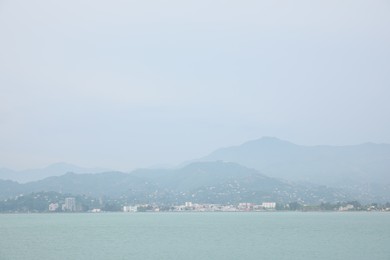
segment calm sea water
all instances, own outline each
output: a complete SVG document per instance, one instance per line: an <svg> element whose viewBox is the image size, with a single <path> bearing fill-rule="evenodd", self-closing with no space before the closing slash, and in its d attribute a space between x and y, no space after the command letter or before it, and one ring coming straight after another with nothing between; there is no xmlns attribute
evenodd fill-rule
<svg viewBox="0 0 390 260"><path fill-rule="evenodd" d="M242 259L382 259L390 260L390 213L297 213L273 212L271 213L138 213L128 214L124 213L90 214L28 214L0 215L0 259L159 259L210 259L215 260Z"/></svg>

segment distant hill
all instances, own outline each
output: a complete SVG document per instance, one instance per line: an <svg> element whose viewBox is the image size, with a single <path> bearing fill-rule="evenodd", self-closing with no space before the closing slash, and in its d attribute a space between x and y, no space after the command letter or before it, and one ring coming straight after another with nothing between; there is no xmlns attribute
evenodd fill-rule
<svg viewBox="0 0 390 260"><path fill-rule="evenodd" d="M308 182L339 187L343 186L381 184L390 184L390 144L381 144L367 143L358 145L342 146L304 146L298 145L272 137L265 137L260 139L247 142L241 145L224 148L217 150L209 155L198 160L199 161L215 161L219 160L238 163L248 167L256 169L272 177L280 178L297 182Z"/></svg>
<svg viewBox="0 0 390 260"><path fill-rule="evenodd" d="M119 172L100 172L104 169L84 168L64 163L55 164L43 169L29 170L18 172L3 168L0 171L0 193L0 197L4 198L24 193L47 191L85 195L95 197L107 196L117 198L124 198L131 202L139 202L177 203L187 201L217 203L255 202L268 201L288 202L297 201L311 203L344 201L348 199L354 199L364 202L390 202L390 145L369 143L349 146L302 146L275 138L266 137L236 146L219 149L207 156L177 168L154 169L139 169L127 174ZM8 180L14 180L27 183L21 184Z"/></svg>
<svg viewBox="0 0 390 260"><path fill-rule="evenodd" d="M0 199L3 199L21 194L26 192L26 190L24 186L16 182L8 180L1 180L0 178Z"/></svg>
<svg viewBox="0 0 390 260"><path fill-rule="evenodd" d="M63 162L58 163L52 164L44 168L40 169L31 169L19 171L15 171L10 169L4 168L0 168L0 179L17 181L23 183L33 181L41 180L41 179L53 176L59 176L69 172L78 173L94 173L105 172L109 169L97 168L86 168Z"/></svg>
<svg viewBox="0 0 390 260"><path fill-rule="evenodd" d="M97 197L107 196L115 198L126 198L128 202L141 203L162 203L173 204L188 201L206 203L229 203L274 201L286 203L296 201L311 203L343 201L351 198L340 190L314 185L299 185L268 177L256 170L245 167L235 163L220 162L197 162L178 169L139 169L128 174L117 172L111 172L95 174L77 174L69 173L61 176L51 177L38 181L21 184L10 182L0 181L0 187L11 185L13 188L1 190L1 197L14 196L22 192L26 193L46 191L52 191L64 193L80 194Z"/></svg>

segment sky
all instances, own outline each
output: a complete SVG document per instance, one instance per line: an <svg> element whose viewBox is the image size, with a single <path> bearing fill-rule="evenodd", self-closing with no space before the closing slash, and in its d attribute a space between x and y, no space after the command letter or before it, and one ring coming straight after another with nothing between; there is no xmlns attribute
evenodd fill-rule
<svg viewBox="0 0 390 260"><path fill-rule="evenodd" d="M55 162L68 162L87 167L102 167L122 170L163 165L175 165L184 161L204 156L218 148L238 144L265 136L273 136L302 145L343 145L369 142L390 143L390 1L365 1L301 1L228 1L193 0L185 1L120 1L82 0L54 1L0 0L0 166L15 169L42 167Z"/></svg>

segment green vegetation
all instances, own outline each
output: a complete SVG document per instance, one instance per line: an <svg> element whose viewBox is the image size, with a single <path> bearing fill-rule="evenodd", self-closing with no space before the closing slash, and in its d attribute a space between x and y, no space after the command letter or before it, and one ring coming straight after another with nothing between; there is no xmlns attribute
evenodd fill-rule
<svg viewBox="0 0 390 260"><path fill-rule="evenodd" d="M86 196L57 193L58 192L38 192L25 195L22 194L12 198L6 199L0 202L0 212L7 213L26 213L49 212L49 204L58 204L58 208L57 208L51 212L62 212L62 206L65 202L65 198L71 197L75 198L76 204L75 211L87 211L92 209L101 207L101 203L97 200Z"/></svg>
<svg viewBox="0 0 390 260"><path fill-rule="evenodd" d="M67 212L71 211L78 212L85 212L92 211L95 209L106 212L117 212L122 211L123 206L126 205L132 204L131 199L123 197L118 199L115 199L104 197L98 199L83 195L64 194L55 192L39 192L18 196L0 201L0 213L33 213L56 212ZM374 203L363 205L357 201L348 201L350 202L327 203L323 203L316 205L306 205L300 202L280 203L276 203L276 210L279 211L363 211L390 210L390 203L382 204ZM137 212L150 212L157 208L161 211L173 211L173 206L178 204L173 203L169 205L165 204L146 204L138 205ZM70 210L66 209L66 198L74 198L76 203L74 210Z"/></svg>
<svg viewBox="0 0 390 260"><path fill-rule="evenodd" d="M196 162L177 169L162 170L158 169L149 169L137 170L127 174L118 172L110 172L95 174L80 174L68 173L61 176L47 178L39 181L22 184L14 182L0 180L0 200L34 192L49 191L72 194L83 194L89 197L100 198L106 196L110 198L122 201L131 204L139 204L178 205L188 201L196 203L235 204L242 202L256 203L260 201L273 201L284 204L294 201L303 201L308 204L318 204L322 201L335 202L355 199L337 189L310 184L303 185L284 181L268 177L255 170L234 163L222 162ZM115 205L107 206L107 210L115 210Z"/></svg>

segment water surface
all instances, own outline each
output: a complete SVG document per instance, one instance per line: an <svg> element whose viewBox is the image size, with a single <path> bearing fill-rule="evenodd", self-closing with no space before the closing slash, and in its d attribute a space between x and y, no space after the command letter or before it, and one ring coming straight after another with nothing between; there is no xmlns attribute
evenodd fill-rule
<svg viewBox="0 0 390 260"><path fill-rule="evenodd" d="M371 212L351 213L338 213L265 212L261 213L122 213L80 214L0 214L0 259L159 259L210 259L214 260L247 259L390 259L390 213Z"/></svg>

